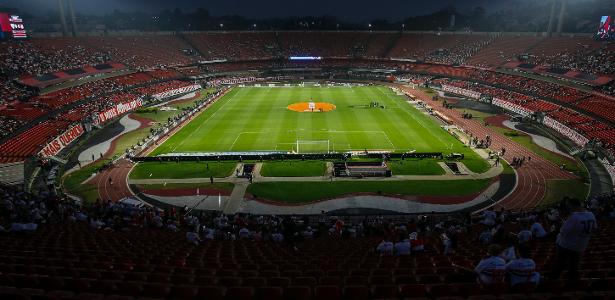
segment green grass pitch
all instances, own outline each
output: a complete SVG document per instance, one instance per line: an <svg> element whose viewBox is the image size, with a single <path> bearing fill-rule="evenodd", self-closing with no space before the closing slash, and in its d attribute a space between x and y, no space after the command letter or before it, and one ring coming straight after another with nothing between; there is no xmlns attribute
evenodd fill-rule
<svg viewBox="0 0 615 300"><path fill-rule="evenodd" d="M474 172L484 172L489 165L470 149L445 131L437 122L414 108L405 101L405 97L396 95L391 89L381 86L347 87L326 87L236 87L153 151L152 156L165 153L245 151L295 151L297 140L320 141L329 140L329 151L372 150L386 150L396 152L411 151L424 152L463 153L467 156L464 162ZM336 110L320 113L296 112L287 109L287 105L298 102L327 102L336 105ZM300 152L312 150L326 151L326 142L312 145L300 145ZM375 100L387 108L370 108L369 103Z"/></svg>

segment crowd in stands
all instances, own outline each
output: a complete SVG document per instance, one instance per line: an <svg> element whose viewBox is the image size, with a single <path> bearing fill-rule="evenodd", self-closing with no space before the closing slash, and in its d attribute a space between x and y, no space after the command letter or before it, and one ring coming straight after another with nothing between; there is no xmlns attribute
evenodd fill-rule
<svg viewBox="0 0 615 300"><path fill-rule="evenodd" d="M478 99L486 96L492 99L497 99L518 105L531 112L543 112L548 116L586 136L588 140L595 139L599 140L606 149L615 149L615 141L614 128L609 124L600 121L566 107L530 96L512 91L502 88L460 80L440 79L431 80L430 84L453 86L461 89L453 92L459 94L467 94L466 90L477 93L473 98ZM615 120L611 103L602 97L592 96L579 101L576 105L608 120Z"/></svg>
<svg viewBox="0 0 615 300"><path fill-rule="evenodd" d="M72 39L34 39L33 41L15 42L5 42L0 47L0 68L4 74L15 76L27 74L37 76L56 71L81 67L87 65L93 65L105 62L110 59L108 53L92 51L84 47L78 42Z"/></svg>
<svg viewBox="0 0 615 300"><path fill-rule="evenodd" d="M596 49L587 45L583 45L572 51L561 51L553 53L536 53L532 52L528 57L527 62L538 65L543 65L564 70L570 70L579 71L588 74L615 74L615 55L612 50L605 46Z"/></svg>
<svg viewBox="0 0 615 300"><path fill-rule="evenodd" d="M26 123L22 120L17 119L13 117L1 116L0 117L0 139L1 139L7 136L16 129L20 127Z"/></svg>
<svg viewBox="0 0 615 300"><path fill-rule="evenodd" d="M89 297L117 294L129 296L178 297L181 287L194 290L190 300L200 293L209 297L241 295L241 299L250 299L265 291L263 286L276 287L286 296L298 287L309 295L318 296L323 285L335 291L333 299L340 299L341 295L353 299L415 297L477 296L528 293L547 298L568 292L595 294L611 288L605 278L614 275L611 237L615 227L615 195L607 194L594 197L586 202L567 198L558 206L521 212L486 210L476 214L341 217L324 214L309 217L249 215L191 211L188 207L171 207L163 210L146 206L140 207L100 200L86 207L46 192L34 195L0 186L0 241L0 252L11 255L1 261L0 282L16 290L0 290L2 296L25 293L29 289L42 289L42 294L62 290L71 295L90 292ZM63 272L50 273L59 258ZM44 285L46 278L54 278L62 284ZM84 285L74 280L89 278ZM245 289L249 294L238 293L237 289ZM22 275L28 275L31 280L22 280Z"/></svg>
<svg viewBox="0 0 615 300"><path fill-rule="evenodd" d="M34 92L19 84L14 81L0 75L0 108L7 103L10 103L15 101L22 100L26 99L34 94Z"/></svg>
<svg viewBox="0 0 615 300"><path fill-rule="evenodd" d="M531 110L545 112L564 123L586 125L593 120L581 116L591 114L600 120L615 121L615 111L611 99L553 83L469 67L453 67L448 65L468 65L494 67L523 55L531 62L559 68L565 67L594 74L602 73L613 74L614 61L612 46L605 46L583 37L543 39L538 37L476 34L448 34L349 32L276 32L187 33L183 35L147 35L132 37L43 38L17 42L4 42L0 44L0 68L3 80L0 86L0 126L7 129L2 135L6 135L16 128L12 122L26 123L44 115L50 110L60 110L85 99L97 99L88 103L79 103L68 112L63 113L60 119L73 120L114 103L104 95L111 92L122 92L130 88L184 76L169 66L180 65L191 65L200 60L227 59L232 61L182 69L182 73L192 75L210 72L223 72L269 68L320 68L324 70L341 67L397 69L409 72L425 73L429 76L451 76L487 84L473 87L478 92L526 107ZM112 61L118 61L138 70L146 70L152 67L163 67L155 70L138 72L95 81L37 96L14 80L15 76L41 74ZM601 130L582 131L613 145L611 127ZM325 56L322 61L308 62L291 62L284 58L291 55ZM139 92L154 94L162 89L182 86L178 82L139 88ZM398 61L366 59L387 57L418 60L436 64L421 64ZM565 105L576 107L582 115L570 111ZM606 85L602 92L612 92L612 85ZM261 60L274 57L280 58L272 61Z"/></svg>

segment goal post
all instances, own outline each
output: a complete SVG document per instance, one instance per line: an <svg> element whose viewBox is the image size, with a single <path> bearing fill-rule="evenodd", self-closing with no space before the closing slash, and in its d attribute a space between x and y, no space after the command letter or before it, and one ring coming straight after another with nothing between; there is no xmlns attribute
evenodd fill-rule
<svg viewBox="0 0 615 300"><path fill-rule="evenodd" d="M330 153L330 140L296 140L295 150L297 154L306 153Z"/></svg>

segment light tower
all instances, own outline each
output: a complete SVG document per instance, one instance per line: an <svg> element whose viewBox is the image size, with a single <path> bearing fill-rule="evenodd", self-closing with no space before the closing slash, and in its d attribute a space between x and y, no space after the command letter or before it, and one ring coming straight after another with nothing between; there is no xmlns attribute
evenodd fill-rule
<svg viewBox="0 0 615 300"><path fill-rule="evenodd" d="M558 36L561 36L562 32L563 24L565 15L566 5L566 0L561 0L561 3L559 15L557 27L557 32L556 32Z"/></svg>
<svg viewBox="0 0 615 300"><path fill-rule="evenodd" d="M64 5L63 0L58 0L58 7L61 25L63 36L67 36L68 34L68 32L65 17L64 9Z"/></svg>

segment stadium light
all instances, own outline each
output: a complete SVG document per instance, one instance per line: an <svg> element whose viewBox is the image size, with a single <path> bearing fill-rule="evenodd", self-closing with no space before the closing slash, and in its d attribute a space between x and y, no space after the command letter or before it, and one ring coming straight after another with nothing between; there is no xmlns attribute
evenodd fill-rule
<svg viewBox="0 0 615 300"><path fill-rule="evenodd" d="M371 28L372 26L371 22L370 24L369 22L368 27Z"/></svg>
<svg viewBox="0 0 615 300"><path fill-rule="evenodd" d="M225 24L221 23L219 24L220 28L223 28L225 26L223 25Z"/></svg>

